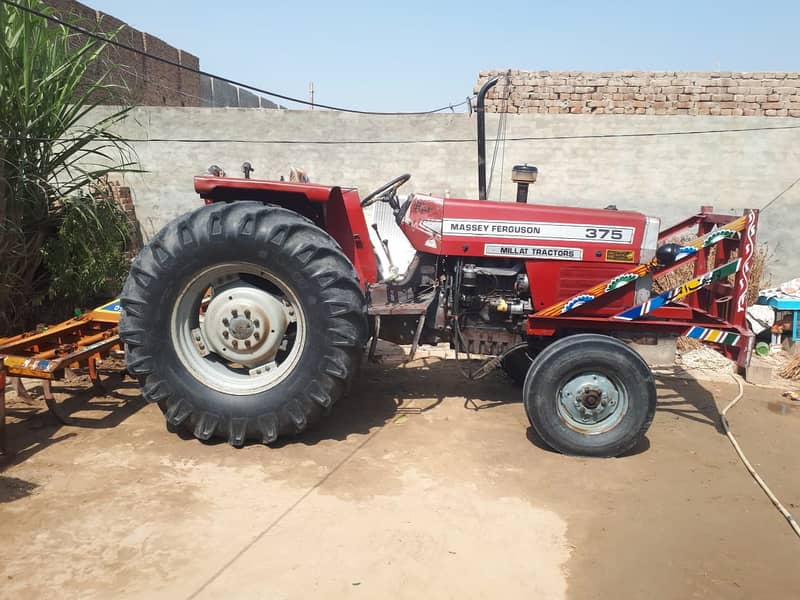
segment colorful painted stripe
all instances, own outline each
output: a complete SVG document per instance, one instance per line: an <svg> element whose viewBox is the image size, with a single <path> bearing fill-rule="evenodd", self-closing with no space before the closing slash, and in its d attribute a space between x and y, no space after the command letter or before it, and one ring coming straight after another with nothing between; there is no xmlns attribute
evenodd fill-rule
<svg viewBox="0 0 800 600"><path fill-rule="evenodd" d="M610 292L621 288L651 273L659 270L659 266L654 261L649 264L639 265L632 269L613 278L596 285L566 300L558 302L535 313L534 317L557 317L577 307L592 301ZM748 222L748 216L745 215L727 224L724 229L715 230L706 235L696 239L682 247L680 259L690 256L699 250L723 239L732 237L745 228Z"/></svg>
<svg viewBox="0 0 800 600"><path fill-rule="evenodd" d="M730 262L655 297L644 303L626 310L613 317L614 319L627 320L637 319L669 303L683 298L712 283L737 272L740 265L740 258Z"/></svg>
<svg viewBox="0 0 800 600"><path fill-rule="evenodd" d="M741 324L744 317L739 314L746 312L747 302L747 292L749 284L749 277L753 258L755 251L755 241L758 219L758 211L750 211L747 215L747 225L744 231L745 242L742 254L742 262L743 260L742 272L739 278L736 301L736 311Z"/></svg>
<svg viewBox="0 0 800 600"><path fill-rule="evenodd" d="M722 330L706 328L697 326L692 326L685 334L685 336L697 340L734 346L738 344L741 336L739 334L728 332Z"/></svg>

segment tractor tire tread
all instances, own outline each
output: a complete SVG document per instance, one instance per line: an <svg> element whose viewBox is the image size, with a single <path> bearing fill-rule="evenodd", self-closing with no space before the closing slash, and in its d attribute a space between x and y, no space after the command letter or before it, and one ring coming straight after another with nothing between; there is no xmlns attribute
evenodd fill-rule
<svg viewBox="0 0 800 600"><path fill-rule="evenodd" d="M132 267L121 296L122 313L119 333L125 345L128 370L139 379L144 400L160 404L169 424L174 427L183 426L201 441L216 436L225 436L232 446L241 447L248 438L272 445L280 436L297 434L326 414L344 393L357 367L368 332L366 307L363 292L352 264L335 241L325 232L308 219L282 207L253 202L234 202L229 204L211 205L179 217L163 228L139 254ZM155 348L163 342L148 324L149 305L159 301L159 282L169 277L185 252L194 252L203 245L232 244L238 242L259 248L261 257L276 250L273 246L280 246L282 255L293 257L305 278L317 278L319 314L326 314L327 339L319 361L320 369L300 393L295 392L277 409L254 415L230 414L201 407L197 399L176 389L165 375L159 371Z"/></svg>

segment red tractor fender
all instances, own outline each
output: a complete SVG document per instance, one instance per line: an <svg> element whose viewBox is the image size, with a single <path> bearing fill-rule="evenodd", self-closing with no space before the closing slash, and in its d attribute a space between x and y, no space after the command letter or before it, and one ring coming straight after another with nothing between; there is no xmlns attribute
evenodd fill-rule
<svg viewBox="0 0 800 600"><path fill-rule="evenodd" d="M194 177L194 189L206 203L242 201L255 201L277 205L305 216L329 234L340 246L352 263L363 286L377 281L377 264L370 241L368 228L356 189L302 182L290 182L208 176Z"/></svg>

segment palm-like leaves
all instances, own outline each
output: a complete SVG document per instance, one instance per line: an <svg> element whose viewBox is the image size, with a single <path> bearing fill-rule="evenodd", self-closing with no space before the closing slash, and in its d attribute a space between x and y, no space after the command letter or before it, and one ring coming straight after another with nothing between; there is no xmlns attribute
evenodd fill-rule
<svg viewBox="0 0 800 600"><path fill-rule="evenodd" d="M109 70L104 69L101 56L104 46L60 26L54 26L42 18L2 3L0 7L0 28L4 32L0 44L0 213L0 329L24 315L26 306L37 302L44 292L36 278L41 275L42 248L46 240L57 231L66 205L65 198L79 192L85 198L109 173L136 170L132 150L110 129L127 115L129 108L123 108L96 122L92 122L92 111L100 100L120 90L106 82ZM45 13L49 10L37 0L26 0L28 5ZM91 213L94 205L83 201L79 209ZM86 214L87 222L92 223L92 214Z"/></svg>

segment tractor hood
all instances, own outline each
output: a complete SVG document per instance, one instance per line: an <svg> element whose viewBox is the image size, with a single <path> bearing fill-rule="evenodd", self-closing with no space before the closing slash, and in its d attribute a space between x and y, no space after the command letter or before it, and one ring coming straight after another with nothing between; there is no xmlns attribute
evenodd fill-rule
<svg viewBox="0 0 800 600"><path fill-rule="evenodd" d="M651 260L657 242L660 220L638 212L459 199L445 199L429 196L416 195L411 201L401 224L414 246L420 251L457 256L481 256L598 262L635 263Z"/></svg>

